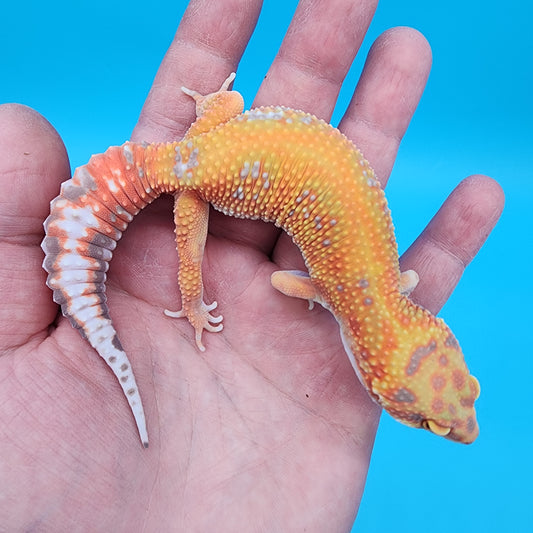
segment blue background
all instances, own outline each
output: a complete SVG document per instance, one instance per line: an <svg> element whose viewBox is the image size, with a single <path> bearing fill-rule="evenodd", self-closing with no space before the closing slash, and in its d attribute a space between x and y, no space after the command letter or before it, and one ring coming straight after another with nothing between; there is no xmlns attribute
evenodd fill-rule
<svg viewBox="0 0 533 533"><path fill-rule="evenodd" d="M338 121L355 85L366 52L377 35L391 26L408 25L423 31L433 47L434 65L426 92L403 143L387 192L401 251L411 243L456 184L470 173L484 173L495 177L505 189L507 201L502 219L441 313L461 341L470 366L482 385L482 395L477 405L482 433L474 445L465 447L405 428L383 415L363 501L354 529L360 532L407 531L411 533L431 531L533 532L532 401L533 358L531 317L533 260L531 231L533 146L532 127L532 9L520 0L495 1L451 0L444 2L382 0L362 50L345 83L333 123ZM0 102L18 101L36 108L51 121L65 140L73 167L85 163L89 156L128 139L158 66L187 4L183 1L152 0L150 7L136 0L125 3L95 0L80 6L65 2L10 2L2 8L3 25L0 34ZM248 106L282 39L297 1L266 2L258 27L240 67L235 87L245 95Z"/></svg>

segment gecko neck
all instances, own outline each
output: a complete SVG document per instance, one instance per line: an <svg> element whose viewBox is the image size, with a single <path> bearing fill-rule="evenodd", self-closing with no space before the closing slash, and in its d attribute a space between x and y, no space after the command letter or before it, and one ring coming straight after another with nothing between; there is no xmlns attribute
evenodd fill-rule
<svg viewBox="0 0 533 533"><path fill-rule="evenodd" d="M443 321L414 303L407 297L397 292L389 294L386 302L375 301L370 305L361 304L358 311L339 321L344 345L359 378L373 397L383 403L382 392L387 389L387 384L395 381L400 374L407 383L418 372L422 362L429 356L436 353L452 350L456 353L459 349L455 339Z"/></svg>

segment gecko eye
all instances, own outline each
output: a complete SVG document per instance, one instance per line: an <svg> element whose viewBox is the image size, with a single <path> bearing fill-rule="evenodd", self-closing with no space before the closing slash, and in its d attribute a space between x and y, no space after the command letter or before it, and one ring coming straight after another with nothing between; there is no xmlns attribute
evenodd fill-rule
<svg viewBox="0 0 533 533"><path fill-rule="evenodd" d="M445 436L449 434L452 428L442 426L438 424L435 421L427 419L429 420L423 420L421 425L424 429L428 430L437 435L441 436Z"/></svg>

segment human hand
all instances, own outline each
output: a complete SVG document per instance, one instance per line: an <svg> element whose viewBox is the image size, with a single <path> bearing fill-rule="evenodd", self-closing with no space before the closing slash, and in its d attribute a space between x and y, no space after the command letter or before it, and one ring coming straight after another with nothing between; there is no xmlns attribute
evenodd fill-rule
<svg viewBox="0 0 533 533"><path fill-rule="evenodd" d="M331 531L350 529L361 495L380 412L357 381L341 345L336 322L328 312L318 307L309 313L305 302L285 298L269 286L272 270L302 268L301 256L287 237L270 225L212 214L204 263L206 299L217 299L226 327L220 334L204 334L205 354L197 352L189 323L164 317L162 309L179 307L171 201L163 198L138 215L120 242L112 262L107 285L110 313L134 368L145 407L151 441L148 451L142 448L126 401L111 372L66 320L58 317L41 266L42 223L61 182L69 177L68 161L60 138L44 120L25 107L0 107L0 171L4 201L0 205L0 242L3 267L0 273L0 296L5 303L0 314L0 440L3 454L0 460L0 521L7 530L204 530L275 529ZM178 139L194 119L194 103L177 89L183 84L205 94L215 89L236 66L253 29L261 2L241 2L236 10L227 2L193 2L161 67L132 139L149 141ZM257 97L256 104L285 104L329 119L341 83L369 23L376 1L303 2ZM374 46L352 102L340 126L370 160L384 185L388 178L400 140L416 106L429 71L431 56L426 41L412 29L395 29L382 36ZM497 219L502 203L501 190L489 179L478 177L462 182L402 260L403 269L414 268L422 279L412 298L434 312L440 308Z"/></svg>

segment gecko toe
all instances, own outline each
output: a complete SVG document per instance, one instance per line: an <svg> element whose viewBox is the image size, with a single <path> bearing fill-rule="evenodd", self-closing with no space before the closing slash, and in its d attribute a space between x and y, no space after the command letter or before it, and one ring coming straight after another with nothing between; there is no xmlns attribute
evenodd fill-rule
<svg viewBox="0 0 533 533"><path fill-rule="evenodd" d="M174 318L181 318L186 317L186 315L183 309L177 311L173 311L166 309L164 309L164 314L167 316Z"/></svg>

